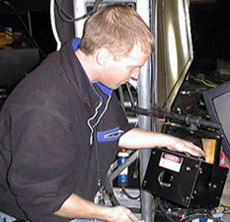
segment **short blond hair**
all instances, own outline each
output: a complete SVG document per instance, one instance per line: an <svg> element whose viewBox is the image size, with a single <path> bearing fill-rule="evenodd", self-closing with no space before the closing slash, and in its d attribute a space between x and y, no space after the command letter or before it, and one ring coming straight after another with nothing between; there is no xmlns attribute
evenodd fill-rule
<svg viewBox="0 0 230 222"><path fill-rule="evenodd" d="M135 44L140 44L143 53L151 53L154 48L154 38L152 32L137 12L132 8L126 5L108 5L102 7L88 19L85 23L82 41L79 48L87 55L92 54L98 49L104 47L110 51L116 56L123 56L127 55L131 51Z"/></svg>

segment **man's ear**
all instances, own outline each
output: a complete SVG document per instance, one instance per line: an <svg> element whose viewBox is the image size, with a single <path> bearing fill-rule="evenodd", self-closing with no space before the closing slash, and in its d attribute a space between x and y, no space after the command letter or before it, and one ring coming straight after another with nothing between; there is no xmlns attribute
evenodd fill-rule
<svg viewBox="0 0 230 222"><path fill-rule="evenodd" d="M113 59L113 57L109 50L105 48L101 48L97 50L96 55L96 61L98 64L98 65L102 66L107 67Z"/></svg>

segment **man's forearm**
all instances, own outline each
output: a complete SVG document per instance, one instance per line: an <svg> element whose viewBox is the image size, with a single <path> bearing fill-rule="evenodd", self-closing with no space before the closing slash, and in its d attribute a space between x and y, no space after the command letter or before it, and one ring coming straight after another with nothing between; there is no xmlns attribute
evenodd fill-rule
<svg viewBox="0 0 230 222"><path fill-rule="evenodd" d="M182 152L190 153L191 155L198 156L205 156L205 153L198 147L192 143L173 136L161 133L153 132L146 131L138 128L134 128L124 134L120 137L118 145L121 147L132 149L150 148L161 147L165 147L171 150Z"/></svg>
<svg viewBox="0 0 230 222"><path fill-rule="evenodd" d="M85 200L78 196L74 194L72 194L63 204L61 208L56 212L55 211L55 215L62 217L71 218L79 218L98 219L106 219L107 211L108 211L107 207L102 206L95 204L92 202Z"/></svg>
<svg viewBox="0 0 230 222"><path fill-rule="evenodd" d="M170 139L164 134L146 131L138 128L133 128L120 137L118 145L121 147L129 148L131 149L150 148L158 147L163 145L162 138L163 140Z"/></svg>
<svg viewBox="0 0 230 222"><path fill-rule="evenodd" d="M134 222L138 221L138 218L128 209L124 207L120 206L112 207L108 207L95 204L92 202L85 200L78 196L74 194L72 194L63 204L60 209L56 212L55 211L55 215L62 217L70 218L72 219L77 218L84 219L82 218L89 219L97 219L110 222L116 222L120 221L127 222Z"/></svg>

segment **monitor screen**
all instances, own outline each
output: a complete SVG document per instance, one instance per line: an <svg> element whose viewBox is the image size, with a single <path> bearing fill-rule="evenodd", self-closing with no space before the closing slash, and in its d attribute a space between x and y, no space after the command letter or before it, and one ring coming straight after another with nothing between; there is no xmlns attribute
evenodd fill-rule
<svg viewBox="0 0 230 222"><path fill-rule="evenodd" d="M217 132L223 135L223 145L224 151L229 158L230 156L230 81L229 81L215 88L209 90L204 93L203 94L204 101L208 112L210 116L212 121L221 124L221 129Z"/></svg>

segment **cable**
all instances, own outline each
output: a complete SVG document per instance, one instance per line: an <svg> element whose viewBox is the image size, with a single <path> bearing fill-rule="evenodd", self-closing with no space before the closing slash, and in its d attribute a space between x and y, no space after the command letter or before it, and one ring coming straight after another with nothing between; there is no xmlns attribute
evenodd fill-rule
<svg viewBox="0 0 230 222"><path fill-rule="evenodd" d="M171 222L176 222L174 219L169 216L168 215L166 211L160 201L160 198L157 198L156 196L155 200L156 200L159 207L164 216Z"/></svg>
<svg viewBox="0 0 230 222"><path fill-rule="evenodd" d="M195 219L210 219L214 221L215 222L220 222L222 221L218 218L213 217L208 214L196 213L198 214L193 214L183 218L184 219L179 220L179 222L190 222L194 220Z"/></svg>
<svg viewBox="0 0 230 222"><path fill-rule="evenodd" d="M55 0L51 0L50 3L50 12L51 26L55 40L57 44L57 51L59 51L61 47L62 44L60 39L56 28L55 15Z"/></svg>
<svg viewBox="0 0 230 222"><path fill-rule="evenodd" d="M96 0L96 1L92 10L84 15L77 18L76 18L68 12L64 8L61 4L61 1L59 0L51 0L50 3L50 12L51 26L55 40L57 44L57 51L60 50L62 44L58 34L55 19L55 4L56 2L58 12L60 16L61 19L66 22L73 22L81 20L86 18L92 14L96 11L100 3L104 1L102 0Z"/></svg>
<svg viewBox="0 0 230 222"><path fill-rule="evenodd" d="M134 107L135 103L134 99L132 95L132 94L129 83L126 83L126 87L128 92L128 95L130 99L131 105L131 107Z"/></svg>
<svg viewBox="0 0 230 222"><path fill-rule="evenodd" d="M220 204L219 206L223 208L222 212L224 213L222 214L230 214L230 206L228 205Z"/></svg>
<svg viewBox="0 0 230 222"><path fill-rule="evenodd" d="M123 186L121 187L124 194L129 198L135 200L139 198L140 196L140 194L136 196L133 196L131 195L127 192L125 187Z"/></svg>
<svg viewBox="0 0 230 222"><path fill-rule="evenodd" d="M37 47L44 58L46 57L45 53L43 51L39 46L36 41L30 33L24 21L18 12L14 7L12 4L7 1L0 1L0 3L4 4L5 5L6 5L12 9L12 10L16 15L19 19L27 34L30 38L35 46Z"/></svg>
<svg viewBox="0 0 230 222"><path fill-rule="evenodd" d="M190 76L191 78L199 82L200 82L209 87L215 88L216 86L216 84L211 83L207 83L209 82L201 79L199 79L191 75Z"/></svg>
<svg viewBox="0 0 230 222"><path fill-rule="evenodd" d="M192 210L186 209L186 211L182 211L181 212L182 208L176 208L169 210L171 211L166 211L165 207L170 209L171 207L170 203L166 202L167 204L167 206L163 206L162 201L159 197L155 197L156 202L159 207L160 210L167 219L171 222L191 222L195 219L210 219L214 222L223 222L220 217L216 218L218 217L213 216L210 209L194 209ZM172 216L178 218L176 219L172 218ZM223 208L223 205L222 206ZM169 215L170 214L172 215Z"/></svg>
<svg viewBox="0 0 230 222"><path fill-rule="evenodd" d="M66 22L75 22L86 18L91 15L95 12L96 12L98 7L104 0L96 0L94 4L93 9L91 10L87 13L77 18L73 18L75 17L72 15L63 8L60 2L60 0L55 0L56 4L57 4L57 8L61 18Z"/></svg>

